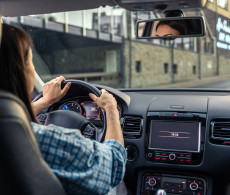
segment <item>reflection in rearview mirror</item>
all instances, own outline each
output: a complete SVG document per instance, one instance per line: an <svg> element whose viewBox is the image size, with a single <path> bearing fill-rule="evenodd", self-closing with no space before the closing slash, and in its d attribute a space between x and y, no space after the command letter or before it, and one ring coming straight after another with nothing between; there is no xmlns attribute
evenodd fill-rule
<svg viewBox="0 0 230 195"><path fill-rule="evenodd" d="M137 38L142 39L142 38L146 38L150 39L159 38L170 39L178 37L195 37L204 36L205 28L204 21L203 17L174 17L172 18L154 19L150 20L146 20L138 21L137 24Z"/></svg>

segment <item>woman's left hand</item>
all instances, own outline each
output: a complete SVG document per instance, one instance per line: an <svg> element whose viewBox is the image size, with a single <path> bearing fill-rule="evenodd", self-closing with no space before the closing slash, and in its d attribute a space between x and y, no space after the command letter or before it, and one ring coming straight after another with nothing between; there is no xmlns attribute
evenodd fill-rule
<svg viewBox="0 0 230 195"><path fill-rule="evenodd" d="M62 90L61 87L61 83L66 79L62 76L60 76L44 84L43 89L43 97L41 98L37 101L32 103L32 107L35 113L35 115L37 115L44 109L48 107L62 99L65 96L69 89L71 85L71 82L68 82Z"/></svg>

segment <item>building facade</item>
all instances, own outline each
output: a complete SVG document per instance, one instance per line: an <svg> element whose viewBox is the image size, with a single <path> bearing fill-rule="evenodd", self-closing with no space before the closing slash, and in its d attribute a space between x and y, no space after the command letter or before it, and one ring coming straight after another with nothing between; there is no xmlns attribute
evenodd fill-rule
<svg viewBox="0 0 230 195"><path fill-rule="evenodd" d="M129 50L131 50L132 58L126 55L126 62L130 63L130 59L132 59L132 69L127 69L131 66L126 66L126 78L129 78L129 82L126 82L126 87L160 87L172 83L185 83L188 81L198 81L210 77L221 77L221 75L226 75L230 74L230 28L230 24L229 20L230 16L230 1L226 0L209 0L204 8L202 9L191 12L184 12L186 16L194 16L199 15L204 17L206 22L206 33L204 37L196 38L177 39L173 42L166 43L163 41L156 40L150 41L148 40L144 41L136 40L134 37L131 43L132 47L125 47ZM146 17L142 17L141 19L149 19L153 17L149 14L145 14ZM191 87L183 84L179 87Z"/></svg>
<svg viewBox="0 0 230 195"><path fill-rule="evenodd" d="M154 88L178 83L197 82L210 77L219 77L230 74L230 0L209 0L203 9L198 9L191 11L184 10L185 16L193 16L199 15L204 17L206 21L206 32L204 37L196 38L189 38L177 39L173 41L167 41L156 39L149 40L136 39L136 22L141 19L148 19L162 17L162 14L154 11L148 12L130 12L119 7L101 7L97 9L82 11L78 11L12 18L4 18L5 22L17 25L21 25L31 36L34 42L34 60L37 71L43 80L47 81L54 77L61 74L70 79L79 79L94 83L102 84L114 87L136 87L140 88L147 87ZM189 87L183 83L180 87Z"/></svg>

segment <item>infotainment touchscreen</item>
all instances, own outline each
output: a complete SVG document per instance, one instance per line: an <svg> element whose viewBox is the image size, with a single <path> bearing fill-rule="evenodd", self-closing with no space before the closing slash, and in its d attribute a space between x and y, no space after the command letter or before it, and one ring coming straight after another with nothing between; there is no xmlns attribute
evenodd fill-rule
<svg viewBox="0 0 230 195"><path fill-rule="evenodd" d="M180 121L153 121L152 119L150 127L149 149L165 150L195 152L200 152L201 127L201 123L200 122L196 122L186 121L188 122Z"/></svg>

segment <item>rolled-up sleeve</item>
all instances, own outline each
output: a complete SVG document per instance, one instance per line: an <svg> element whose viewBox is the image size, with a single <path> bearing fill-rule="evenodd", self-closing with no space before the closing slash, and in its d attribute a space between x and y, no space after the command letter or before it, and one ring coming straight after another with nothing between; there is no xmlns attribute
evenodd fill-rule
<svg viewBox="0 0 230 195"><path fill-rule="evenodd" d="M61 181L64 188L68 194L105 194L112 188L121 182L125 174L126 152L122 144L115 140L108 140L102 143L90 140L81 135L80 130L67 129L53 125L44 126L32 123L32 126L42 154L45 160Z"/></svg>

